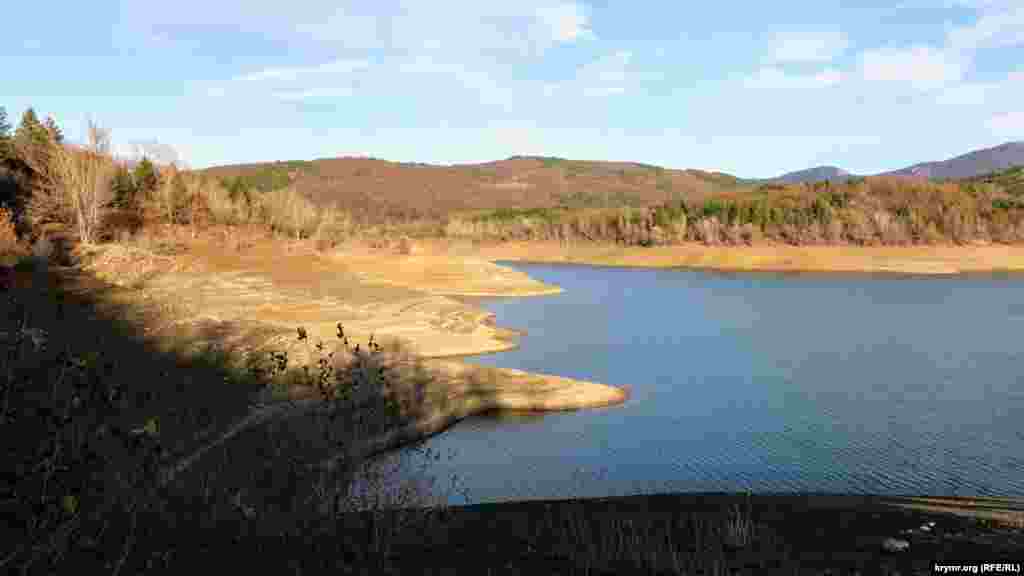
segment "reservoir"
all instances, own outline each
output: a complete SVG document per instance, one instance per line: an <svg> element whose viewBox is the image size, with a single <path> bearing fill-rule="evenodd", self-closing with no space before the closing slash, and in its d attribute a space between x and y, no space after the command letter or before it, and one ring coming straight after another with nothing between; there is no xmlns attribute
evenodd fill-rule
<svg viewBox="0 0 1024 576"><path fill-rule="evenodd" d="M450 495L451 503L623 495L656 492L750 491L1024 497L1024 277L1001 275L934 277L816 274L733 273L502 263L566 290L555 296L482 300L477 303L495 313L498 325L526 331L517 350L469 358L473 362L632 387L632 398L621 407L539 415L499 415L469 419L426 442L443 456L431 468L439 486L447 486L453 474L466 493Z"/></svg>

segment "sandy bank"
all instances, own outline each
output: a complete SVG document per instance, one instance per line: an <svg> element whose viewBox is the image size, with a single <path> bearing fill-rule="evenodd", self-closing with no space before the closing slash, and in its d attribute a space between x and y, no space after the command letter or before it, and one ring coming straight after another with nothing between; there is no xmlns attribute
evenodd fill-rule
<svg viewBox="0 0 1024 576"><path fill-rule="evenodd" d="M411 255L397 255L384 252L352 247L337 251L330 255L331 260L350 269L358 279L369 284L381 284L407 287L430 294L465 296L536 296L562 293L561 288L545 284L531 278L521 272L496 265L465 250L458 250L442 243L427 242L420 244L421 252Z"/></svg>
<svg viewBox="0 0 1024 576"><path fill-rule="evenodd" d="M1001 271L1024 271L1024 246L989 245L981 246L756 246L732 247L689 244L677 246L641 247L589 244L565 245L553 242L516 242L480 246L474 249L474 256L490 261L499 260L552 263L571 263L614 266L663 268L676 267L739 271L829 272L930 274L935 275Z"/></svg>
<svg viewBox="0 0 1024 576"><path fill-rule="evenodd" d="M396 340L420 359L431 374L427 400L412 423L371 441L371 452L391 448L441 431L461 419L492 410L569 410L623 403L629 395L625 390L597 383L504 369L482 368L440 358L506 350L516 347L517 333L494 325L493 315L448 295L518 296L557 293L560 289L537 282L524 274L482 260L437 250L412 256L350 247L324 256L281 242L265 241L236 254L209 238L190 241L185 253L155 260L140 250L114 245L101 248L85 265L97 276L116 282L142 267L151 267L131 293L152 307L154 303L167 304L167 312L144 328L153 338L185 334L191 346L238 344L230 352L288 351L291 366L310 365L309 347L297 344L296 328L304 326L312 342L337 343L337 325L341 322L350 341L365 342L372 334L381 345ZM181 472L202 453L275 415L264 406L241 422L235 423L182 461L170 474ZM298 389L294 397L306 396Z"/></svg>

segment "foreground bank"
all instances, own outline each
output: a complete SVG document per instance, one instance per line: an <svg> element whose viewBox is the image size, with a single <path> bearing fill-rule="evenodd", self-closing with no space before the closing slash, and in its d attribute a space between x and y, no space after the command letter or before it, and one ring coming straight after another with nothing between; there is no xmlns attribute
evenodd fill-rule
<svg viewBox="0 0 1024 576"><path fill-rule="evenodd" d="M791 574L819 576L823 574L933 574L936 566L1001 562L1019 566L1024 548L1024 531L1017 525L995 524L971 511L981 507L1009 511L1020 503L1005 501L974 502L959 498L947 510L927 512L903 507L904 501L867 496L813 495L664 494L594 499L520 502L453 507L431 516L408 520L402 512L346 517L338 522L349 529L342 539L334 532L305 531L284 537L260 532L240 541L229 532L206 532L202 543L185 546L171 530L144 545L161 553L161 569L206 568L210 554L233 553L236 567L307 574L365 573L396 574ZM390 539L382 544L371 535L397 523L407 524L407 530L387 533Z"/></svg>

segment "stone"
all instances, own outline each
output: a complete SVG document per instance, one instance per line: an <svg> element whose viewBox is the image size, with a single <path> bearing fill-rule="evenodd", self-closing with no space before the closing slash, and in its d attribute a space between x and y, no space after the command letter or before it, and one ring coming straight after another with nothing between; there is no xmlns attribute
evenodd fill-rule
<svg viewBox="0 0 1024 576"><path fill-rule="evenodd" d="M907 550L910 545L908 541L889 537L882 542L882 548L888 552L901 552Z"/></svg>

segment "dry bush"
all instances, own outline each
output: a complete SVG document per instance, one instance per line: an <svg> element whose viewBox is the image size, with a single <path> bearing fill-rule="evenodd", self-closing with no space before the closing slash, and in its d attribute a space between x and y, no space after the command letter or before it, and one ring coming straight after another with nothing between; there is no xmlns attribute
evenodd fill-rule
<svg viewBox="0 0 1024 576"><path fill-rule="evenodd" d="M315 229L319 220L319 215L316 206L292 187L286 188L265 193L258 198L258 209L261 220L275 231L283 232L294 235L297 240L303 236L308 237Z"/></svg>
<svg viewBox="0 0 1024 576"><path fill-rule="evenodd" d="M694 228L694 232L697 240L707 245L715 245L719 244L721 236L720 231L721 227L716 216L699 220Z"/></svg>
<svg viewBox="0 0 1024 576"><path fill-rule="evenodd" d="M154 194L154 203L164 221L169 224L179 224L186 222L186 214L188 207L188 187L185 181L185 177L177 167L173 164L160 171L160 183Z"/></svg>
<svg viewBox="0 0 1024 576"><path fill-rule="evenodd" d="M111 239L121 243L128 241L137 234L143 225L143 219L141 214L137 210L127 209L111 209L104 215L99 237L100 240L106 240Z"/></svg>
<svg viewBox="0 0 1024 576"><path fill-rule="evenodd" d="M312 236L317 251L322 251L332 249L340 243L355 234L355 224L350 214L332 205L320 210L319 220Z"/></svg>
<svg viewBox="0 0 1024 576"><path fill-rule="evenodd" d="M232 200L228 191L220 183L213 179L196 176L191 176L198 193L203 199L211 223L230 225L239 225L247 222L249 215L247 208L243 199Z"/></svg>
<svg viewBox="0 0 1024 576"><path fill-rule="evenodd" d="M20 254L24 248L19 240L15 230L15 225L11 211L4 207L0 207L0 254Z"/></svg>
<svg viewBox="0 0 1024 576"><path fill-rule="evenodd" d="M825 244L841 244L844 240L844 229L842 220L838 217L834 217L822 226L822 239Z"/></svg>

